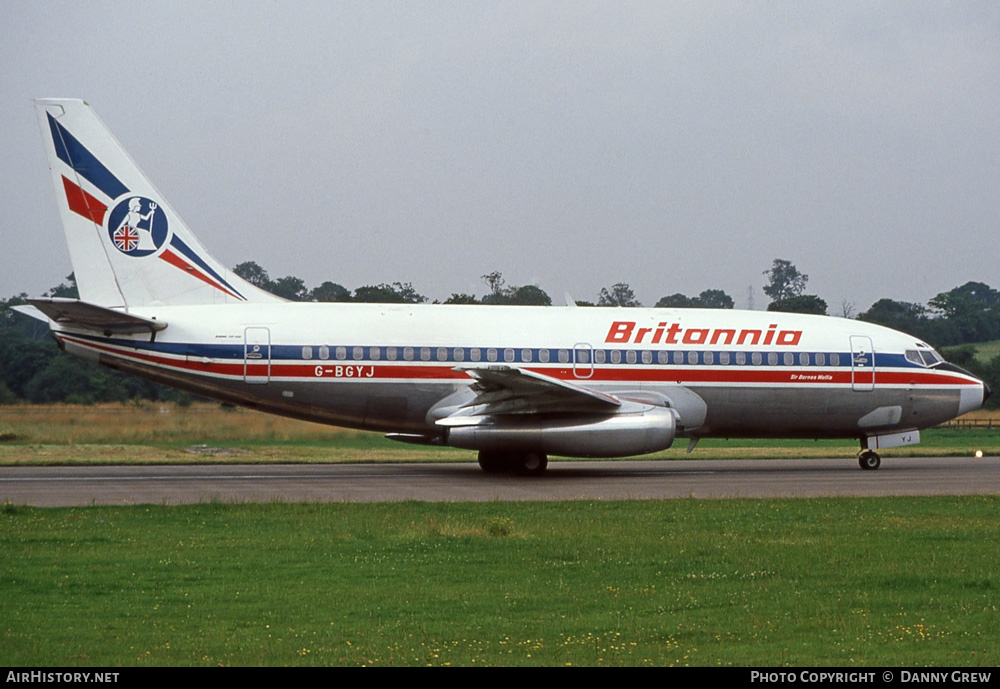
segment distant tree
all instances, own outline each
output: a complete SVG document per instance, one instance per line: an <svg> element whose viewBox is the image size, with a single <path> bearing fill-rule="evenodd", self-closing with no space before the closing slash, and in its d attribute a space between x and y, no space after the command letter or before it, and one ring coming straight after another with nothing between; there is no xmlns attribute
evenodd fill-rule
<svg viewBox="0 0 1000 689"><path fill-rule="evenodd" d="M600 289L598 306L610 306L633 307L641 306L641 304L636 298L628 283L616 283L610 289L604 288Z"/></svg>
<svg viewBox="0 0 1000 689"><path fill-rule="evenodd" d="M551 298L540 287L533 285L518 286L506 285L501 271L494 271L481 277L491 291L482 297L481 303L491 305L541 305L546 306L551 305Z"/></svg>
<svg viewBox="0 0 1000 689"><path fill-rule="evenodd" d="M701 308L724 309L733 309L735 306L735 302L728 294L721 290L715 289L710 289L700 293L696 300L697 306Z"/></svg>
<svg viewBox="0 0 1000 689"><path fill-rule="evenodd" d="M858 319L883 325L896 329L896 324L913 322L922 319L927 320L927 309L920 304L896 301L885 298L877 301L866 311L858 314Z"/></svg>
<svg viewBox="0 0 1000 689"><path fill-rule="evenodd" d="M780 300L771 302L766 310L774 312L791 312L808 314L827 315L827 302L816 295L797 295Z"/></svg>
<svg viewBox="0 0 1000 689"><path fill-rule="evenodd" d="M928 342L937 342L941 329L941 323L931 319L927 308L920 304L883 298L877 301L867 310L858 314L857 319L863 321L874 323L896 330L901 331Z"/></svg>
<svg viewBox="0 0 1000 689"><path fill-rule="evenodd" d="M277 296L293 301L305 301L309 295L309 291L302 279L292 276L285 276L273 282L270 291Z"/></svg>
<svg viewBox="0 0 1000 689"><path fill-rule="evenodd" d="M267 271L254 261L247 261L236 266L233 270L233 272L251 284L262 289L270 291L273 286Z"/></svg>
<svg viewBox="0 0 1000 689"><path fill-rule="evenodd" d="M339 284L328 281L326 281L312 290L309 295L310 300L318 302L347 302L351 301L351 291Z"/></svg>
<svg viewBox="0 0 1000 689"><path fill-rule="evenodd" d="M68 298L79 299L79 293L75 277L75 273L71 272L66 278L66 282L52 288L43 295L47 297Z"/></svg>
<svg viewBox="0 0 1000 689"><path fill-rule="evenodd" d="M526 285L514 288L509 298L511 304L524 305L551 306L552 301L548 294L538 287L534 285Z"/></svg>
<svg viewBox="0 0 1000 689"><path fill-rule="evenodd" d="M928 302L933 312L944 322L939 324L937 344L942 345L985 341L1000 338L1000 294L986 284L978 282L969 282L961 286L937 295Z"/></svg>
<svg viewBox="0 0 1000 689"><path fill-rule="evenodd" d="M480 277L488 286L491 295L501 295L504 291L504 287L505 281L501 272L499 271L494 271Z"/></svg>
<svg viewBox="0 0 1000 689"><path fill-rule="evenodd" d="M665 296L660 298L655 305L655 308L691 308L694 306L693 301L690 297L680 293L676 293L671 295Z"/></svg>
<svg viewBox="0 0 1000 689"><path fill-rule="evenodd" d="M771 268L763 273L768 277L768 282L763 288L764 292L775 302L802 295L809 276L801 273L791 262L781 259L774 259Z"/></svg>
<svg viewBox="0 0 1000 689"><path fill-rule="evenodd" d="M385 283L373 286L365 286L357 288L354 293L353 300L357 302L376 303L422 303L426 301L426 297L417 293L410 283L403 283L395 282L390 285Z"/></svg>
<svg viewBox="0 0 1000 689"><path fill-rule="evenodd" d="M703 291L696 297L688 297L684 294L678 293L661 298L655 306L659 308L700 308L733 309L735 304L732 298L722 290L712 289Z"/></svg>
<svg viewBox="0 0 1000 689"><path fill-rule="evenodd" d="M474 304L478 304L479 300L473 295L462 293L452 293L450 297L443 304L463 304L467 305Z"/></svg>

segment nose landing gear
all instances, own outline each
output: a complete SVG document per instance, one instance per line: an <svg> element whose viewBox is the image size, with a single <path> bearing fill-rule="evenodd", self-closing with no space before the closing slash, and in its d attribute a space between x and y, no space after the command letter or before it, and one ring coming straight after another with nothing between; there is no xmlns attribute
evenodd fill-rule
<svg viewBox="0 0 1000 689"><path fill-rule="evenodd" d="M859 465L862 470L876 470L880 467L881 459L877 453L871 450L864 450L859 455Z"/></svg>

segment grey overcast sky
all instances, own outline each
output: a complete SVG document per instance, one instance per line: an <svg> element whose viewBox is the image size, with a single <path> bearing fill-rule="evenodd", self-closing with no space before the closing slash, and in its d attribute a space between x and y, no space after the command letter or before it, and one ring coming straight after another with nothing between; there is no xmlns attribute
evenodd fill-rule
<svg viewBox="0 0 1000 689"><path fill-rule="evenodd" d="M765 305L763 273L777 257L793 261L836 316L846 301L863 310L880 297L919 302L973 279L1000 288L1000 3L992 1L792 2L420 2L123 2L7 0L0 5L0 297L45 291L71 272L31 98L78 97L87 100L212 253L228 266L255 259L275 278L291 274L314 286L328 279L350 288L401 280L432 299L487 291L479 276L500 269L510 285L537 284L561 304L563 292L594 301L600 288L625 280L646 306L668 294L722 288L744 307L752 284L758 309Z"/></svg>

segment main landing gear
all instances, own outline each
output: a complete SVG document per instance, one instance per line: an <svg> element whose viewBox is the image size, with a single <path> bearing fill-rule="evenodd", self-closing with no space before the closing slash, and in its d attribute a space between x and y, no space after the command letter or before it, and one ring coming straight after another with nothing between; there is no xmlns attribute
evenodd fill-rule
<svg viewBox="0 0 1000 689"><path fill-rule="evenodd" d="M859 464L861 469L866 470L875 470L879 469L881 462L880 456L875 452L871 450L863 450L859 455Z"/></svg>
<svg viewBox="0 0 1000 689"><path fill-rule="evenodd" d="M478 456L478 462L483 471L493 474L506 473L512 473L524 476L538 476L544 473L547 467L547 456L541 452L491 451L481 450Z"/></svg>

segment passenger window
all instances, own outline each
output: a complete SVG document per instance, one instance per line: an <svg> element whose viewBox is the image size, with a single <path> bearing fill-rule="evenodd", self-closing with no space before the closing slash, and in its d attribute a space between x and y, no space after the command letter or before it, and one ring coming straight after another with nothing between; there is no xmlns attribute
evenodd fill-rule
<svg viewBox="0 0 1000 689"><path fill-rule="evenodd" d="M584 364L590 364L590 351L583 349L579 349L581 350L576 350L576 355L577 363Z"/></svg>
<svg viewBox="0 0 1000 689"><path fill-rule="evenodd" d="M470 360L474 362L479 362L481 359L481 350L478 348L472 348L470 351Z"/></svg>
<svg viewBox="0 0 1000 689"><path fill-rule="evenodd" d="M422 347L420 350L420 359L423 361L428 361L431 359L431 355L430 348L426 347Z"/></svg>
<svg viewBox="0 0 1000 689"><path fill-rule="evenodd" d="M459 362L463 361L465 357L464 348L458 347L460 348L455 348L454 353L454 359Z"/></svg>
<svg viewBox="0 0 1000 689"><path fill-rule="evenodd" d="M322 360L328 360L330 352L329 351L329 347L325 345L319 347L319 358Z"/></svg>
<svg viewBox="0 0 1000 689"><path fill-rule="evenodd" d="M568 350L564 349L558 349L558 361L561 363L569 363L569 354Z"/></svg>
<svg viewBox="0 0 1000 689"><path fill-rule="evenodd" d="M752 361L753 365L758 366L762 364L763 357L761 352L756 351L752 353Z"/></svg>
<svg viewBox="0 0 1000 689"><path fill-rule="evenodd" d="M621 350L611 350L611 363L616 364L621 363Z"/></svg>
<svg viewBox="0 0 1000 689"><path fill-rule="evenodd" d="M312 346L302 346L302 358L306 360L312 359Z"/></svg>
<svg viewBox="0 0 1000 689"><path fill-rule="evenodd" d="M826 362L824 353L815 353L815 366L825 366Z"/></svg>
<svg viewBox="0 0 1000 689"><path fill-rule="evenodd" d="M644 350L641 357L642 363L647 364L652 363L652 352L648 350Z"/></svg>
<svg viewBox="0 0 1000 689"><path fill-rule="evenodd" d="M521 350L521 361L530 363L533 359L532 355L532 351L526 348Z"/></svg>
<svg viewBox="0 0 1000 689"><path fill-rule="evenodd" d="M683 364L684 358L683 352L678 351L674 351L672 356L674 364Z"/></svg>
<svg viewBox="0 0 1000 689"><path fill-rule="evenodd" d="M489 348L487 351L487 360L491 362L497 361L497 350L494 348Z"/></svg>
<svg viewBox="0 0 1000 689"><path fill-rule="evenodd" d="M736 365L746 365L746 353L741 351L736 353Z"/></svg>
<svg viewBox="0 0 1000 689"><path fill-rule="evenodd" d="M542 363L548 363L550 359L550 353L548 349L540 349L539 352L539 361Z"/></svg>
<svg viewBox="0 0 1000 689"><path fill-rule="evenodd" d="M668 352L661 350L657 352L657 363L662 365L668 363Z"/></svg>
<svg viewBox="0 0 1000 689"><path fill-rule="evenodd" d="M336 349L336 357L338 360L342 360L346 359L346 347L338 346Z"/></svg>
<svg viewBox="0 0 1000 689"><path fill-rule="evenodd" d="M767 357L768 365L772 366L776 366L778 363L778 356L776 352L769 352Z"/></svg>
<svg viewBox="0 0 1000 689"><path fill-rule="evenodd" d="M447 361L448 355L447 348L439 347L437 350L437 361Z"/></svg>
<svg viewBox="0 0 1000 689"><path fill-rule="evenodd" d="M799 364L804 367L809 366L809 353L800 353L799 358Z"/></svg>
<svg viewBox="0 0 1000 689"><path fill-rule="evenodd" d="M795 360L794 354L790 352L786 352L783 356L783 361L784 365L789 366L794 365L794 358Z"/></svg>
<svg viewBox="0 0 1000 689"><path fill-rule="evenodd" d="M839 353L830 353L830 364L835 367L840 365L840 360Z"/></svg>
<svg viewBox="0 0 1000 689"><path fill-rule="evenodd" d="M391 361L395 361L397 358L397 351L396 347L388 347L386 351L386 358Z"/></svg>
<svg viewBox="0 0 1000 689"><path fill-rule="evenodd" d="M371 347L369 351L369 356L371 360L376 361L381 358L381 349L378 347Z"/></svg>
<svg viewBox="0 0 1000 689"><path fill-rule="evenodd" d="M720 353L719 360L720 365L729 365L730 361L730 354L727 350Z"/></svg>
<svg viewBox="0 0 1000 689"><path fill-rule="evenodd" d="M687 364L694 365L698 364L698 352L692 351L687 353Z"/></svg>
<svg viewBox="0 0 1000 689"><path fill-rule="evenodd" d="M514 350L507 347L504 351L504 360L507 362L513 362L515 358Z"/></svg>
<svg viewBox="0 0 1000 689"><path fill-rule="evenodd" d="M637 360L637 355L635 350L628 350L626 353L626 359L627 363L631 364L635 364Z"/></svg>
<svg viewBox="0 0 1000 689"><path fill-rule="evenodd" d="M406 361L412 361L414 357L414 351L412 347L405 347L403 351L403 356Z"/></svg>
<svg viewBox="0 0 1000 689"><path fill-rule="evenodd" d="M606 350L595 350L594 355L594 359L595 363L600 364L604 364L606 361Z"/></svg>
<svg viewBox="0 0 1000 689"><path fill-rule="evenodd" d="M704 353L703 356L704 362L706 365L710 365L714 364L714 352L709 351Z"/></svg>
<svg viewBox="0 0 1000 689"><path fill-rule="evenodd" d="M359 360L363 359L364 354L363 347L357 346L354 347L352 352L354 360Z"/></svg>

